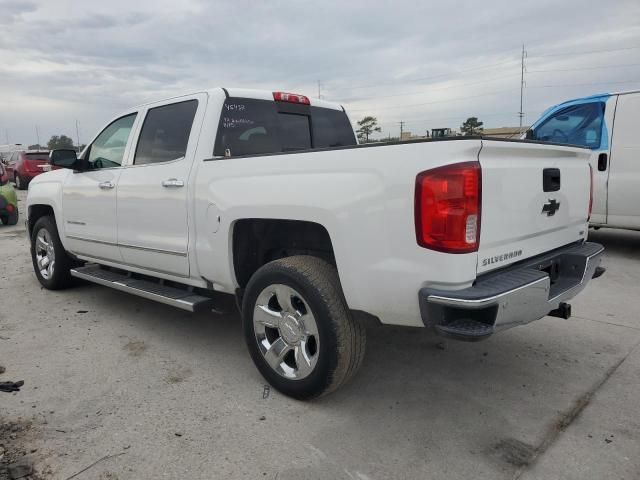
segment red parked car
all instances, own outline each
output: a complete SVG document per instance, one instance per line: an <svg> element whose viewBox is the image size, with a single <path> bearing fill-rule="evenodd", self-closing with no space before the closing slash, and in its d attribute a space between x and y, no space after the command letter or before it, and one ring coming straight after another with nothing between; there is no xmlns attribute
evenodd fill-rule
<svg viewBox="0 0 640 480"><path fill-rule="evenodd" d="M42 151L16 151L11 154L6 163L6 168L10 177L15 183L18 189L23 190L27 188L30 181L39 174L50 169L49 160L49 150Z"/></svg>

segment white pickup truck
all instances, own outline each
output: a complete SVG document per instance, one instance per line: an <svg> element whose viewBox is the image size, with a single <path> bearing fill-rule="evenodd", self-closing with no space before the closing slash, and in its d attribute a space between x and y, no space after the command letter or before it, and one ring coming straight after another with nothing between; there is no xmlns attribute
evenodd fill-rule
<svg viewBox="0 0 640 480"><path fill-rule="evenodd" d="M494 332L551 315L567 318L571 309L567 302L604 270L599 266L603 247L586 241L591 204L589 150L520 140L506 141L474 137L359 146L343 106L289 93L220 88L135 107L109 123L77 158L73 150L53 150L50 163L62 168L37 176L30 185L27 202L29 234L35 275L46 289L66 288L77 277L188 310L212 309L221 293L235 295L241 310L247 346L258 369L275 388L296 398L309 398L330 392L350 379L363 361L366 322L433 328L441 334L468 340L486 338Z"/></svg>

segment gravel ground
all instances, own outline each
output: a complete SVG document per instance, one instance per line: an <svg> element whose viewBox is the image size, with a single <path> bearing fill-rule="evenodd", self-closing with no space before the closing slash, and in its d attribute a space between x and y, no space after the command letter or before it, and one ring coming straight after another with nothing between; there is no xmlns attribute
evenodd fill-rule
<svg viewBox="0 0 640 480"><path fill-rule="evenodd" d="M476 344L446 341L421 328L370 327L364 368L351 384L330 396L311 402L297 402L270 390L255 369L244 346L238 313L193 315L100 286L82 284L68 291L52 292L41 289L32 272L24 226L0 227L0 364L6 368L0 381L25 380L20 392L0 394L0 479L17 475L16 462L34 470L29 478L80 479L200 479L223 478L312 479L572 479L639 479L640 467L640 232L594 231L591 238L606 245L606 275L593 282L573 304L573 317L569 320L546 318L527 326L513 329Z"/></svg>

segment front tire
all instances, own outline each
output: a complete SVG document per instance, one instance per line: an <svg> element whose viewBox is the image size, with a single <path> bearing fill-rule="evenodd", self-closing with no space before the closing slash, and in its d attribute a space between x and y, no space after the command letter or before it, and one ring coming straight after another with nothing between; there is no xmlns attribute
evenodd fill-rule
<svg viewBox="0 0 640 480"><path fill-rule="evenodd" d="M256 367L271 385L284 394L299 399L309 399L332 392L351 379L361 365L364 356L366 333L363 325L351 315L343 295L336 268L319 258L310 256L294 256L273 261L261 267L251 278L246 288L243 300L242 316L246 343Z"/></svg>
<svg viewBox="0 0 640 480"><path fill-rule="evenodd" d="M73 262L66 252L59 238L56 223L53 216L44 216L37 220L33 228L31 239L31 251L32 261L37 279L43 287L52 290L64 289L71 285L72 279L70 272Z"/></svg>

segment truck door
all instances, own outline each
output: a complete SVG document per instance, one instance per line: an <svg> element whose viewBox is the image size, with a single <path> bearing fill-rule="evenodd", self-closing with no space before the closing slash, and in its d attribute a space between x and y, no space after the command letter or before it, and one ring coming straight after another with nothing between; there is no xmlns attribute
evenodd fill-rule
<svg viewBox="0 0 640 480"><path fill-rule="evenodd" d="M123 168L118 185L118 243L125 264L162 273L185 277L189 276L189 216L188 212L189 178L195 155L199 130L191 127L200 124L206 104L206 95L202 94L174 99L149 106L143 121L130 164Z"/></svg>
<svg viewBox="0 0 640 480"><path fill-rule="evenodd" d="M68 243L68 249L74 253L100 259L121 263L122 259L117 245L116 188L122 169L122 164L131 148L131 134L137 114L131 113L115 120L104 129L84 152L84 158L87 162L88 170L71 174L63 185L62 194L64 225L60 225L64 230Z"/></svg>
<svg viewBox="0 0 640 480"><path fill-rule="evenodd" d="M631 93L619 95L615 114L608 188L608 225L626 228L640 228L640 134L638 125L640 124L640 93Z"/></svg>

